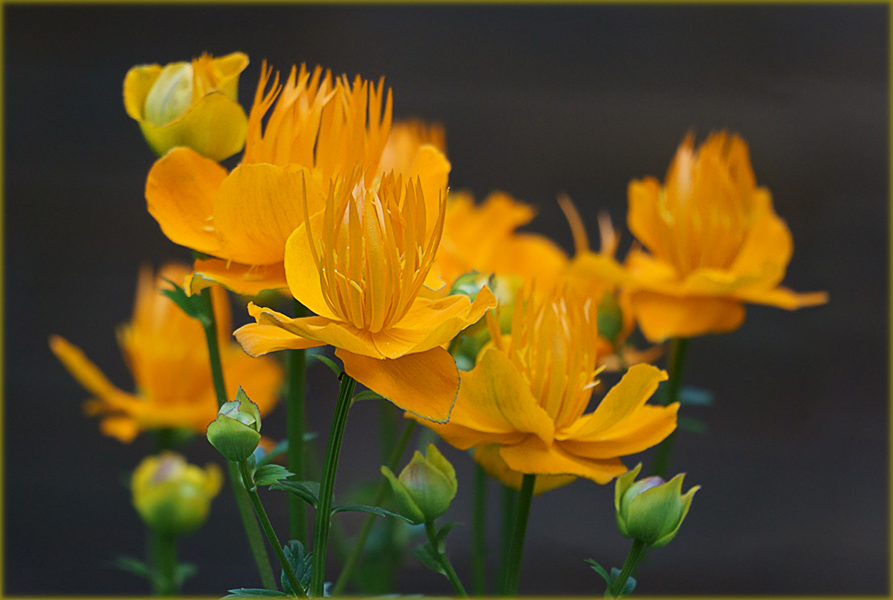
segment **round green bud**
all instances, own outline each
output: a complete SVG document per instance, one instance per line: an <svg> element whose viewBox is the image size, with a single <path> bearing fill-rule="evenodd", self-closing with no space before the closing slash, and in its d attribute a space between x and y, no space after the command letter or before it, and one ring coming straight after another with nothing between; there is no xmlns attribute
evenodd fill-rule
<svg viewBox="0 0 893 600"><path fill-rule="evenodd" d="M236 400L224 403L219 409L217 419L208 426L207 437L210 443L228 460L239 462L248 458L257 447L260 441L261 418L258 406L251 401L240 387L237 393Z"/></svg>
<svg viewBox="0 0 893 600"><path fill-rule="evenodd" d="M456 494L458 485L454 468L432 443L427 448L426 457L417 451L410 462L396 478L388 467L383 466L381 470L390 483L394 494L399 513L416 524L432 521L445 513Z"/></svg>
<svg viewBox="0 0 893 600"><path fill-rule="evenodd" d="M689 510L693 496L700 486L693 487L684 496L681 491L684 474L679 474L668 482L656 476L634 481L642 467L640 463L636 468L619 477L615 487L615 509L618 528L625 537L640 541L651 547L662 547L671 541L676 535Z"/></svg>
<svg viewBox="0 0 893 600"><path fill-rule="evenodd" d="M132 498L133 504L142 519L149 527L166 535L181 536L190 533L204 523L209 513L211 500L219 492L222 482L222 473L217 465L209 464L204 470L195 465L188 464L181 455L169 451L156 456L150 456L144 459L134 472L131 481Z"/></svg>
<svg viewBox="0 0 893 600"><path fill-rule="evenodd" d="M597 326L599 335L613 344L616 342L617 336L623 331L623 312L614 293L610 292L605 292L597 307Z"/></svg>

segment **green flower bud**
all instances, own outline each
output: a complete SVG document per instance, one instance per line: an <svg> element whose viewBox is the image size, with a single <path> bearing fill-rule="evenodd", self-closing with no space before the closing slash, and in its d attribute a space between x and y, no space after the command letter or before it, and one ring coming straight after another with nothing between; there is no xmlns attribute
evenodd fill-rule
<svg viewBox="0 0 893 600"><path fill-rule="evenodd" d="M391 484L400 514L418 524L435 520L446 512L457 491L458 486L454 468L432 443L427 447L427 456L423 456L420 452L416 451L411 461L403 470L397 479L388 467L383 466L381 470Z"/></svg>
<svg viewBox="0 0 893 600"><path fill-rule="evenodd" d="M598 332L600 336L614 344L618 335L623 331L623 313L621 308L614 293L606 291L597 307L597 322Z"/></svg>
<svg viewBox="0 0 893 600"><path fill-rule="evenodd" d="M678 531L690 507L693 496L700 486L693 487L683 497L681 490L684 474L679 474L667 483L657 476L634 481L642 467L641 462L637 467L618 478L615 487L615 505L617 525L623 535L628 538L638 540L651 547L662 547L671 541Z"/></svg>
<svg viewBox="0 0 893 600"><path fill-rule="evenodd" d="M257 447L260 441L261 417L258 406L251 401L240 387L237 393L236 400L224 403L219 409L217 419L208 426L207 437L211 444L227 459L233 461L239 461L247 459Z"/></svg>
<svg viewBox="0 0 893 600"><path fill-rule="evenodd" d="M209 513L211 500L219 492L222 482L222 473L217 465L209 464L204 470L188 463L181 455L168 451L160 455L146 457L135 470L131 480L132 498L134 506L144 522L152 529L168 535L181 536L190 533L204 523Z"/></svg>

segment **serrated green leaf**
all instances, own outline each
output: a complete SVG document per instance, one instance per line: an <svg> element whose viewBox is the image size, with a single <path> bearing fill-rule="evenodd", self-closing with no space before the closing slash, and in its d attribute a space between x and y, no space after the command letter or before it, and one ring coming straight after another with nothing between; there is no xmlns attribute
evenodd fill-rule
<svg viewBox="0 0 893 600"><path fill-rule="evenodd" d="M427 542L413 549L413 555L417 558L427 567L432 570L445 576L446 576L446 572L440 561L439 556L429 542Z"/></svg>
<svg viewBox="0 0 893 600"><path fill-rule="evenodd" d="M343 512L361 512L370 513L385 517L395 517L409 523L412 523L412 521L401 515L381 508L367 505L356 504L354 505L343 505L334 507L331 512L332 515Z"/></svg>
<svg viewBox="0 0 893 600"><path fill-rule="evenodd" d="M111 562L111 566L120 570L142 577L151 581L154 577L152 569L141 560L128 556L122 556L117 557Z"/></svg>
<svg viewBox="0 0 893 600"><path fill-rule="evenodd" d="M294 475L290 471L278 464L267 464L256 469L254 476L256 486L267 486Z"/></svg>
<svg viewBox="0 0 893 600"><path fill-rule="evenodd" d="M173 286L173 289L164 289L160 292L169 298L189 316L198 320L204 325L209 325L211 321L205 312L205 308L200 296L196 295L188 296L183 288L170 280L165 279L166 282Z"/></svg>
<svg viewBox="0 0 893 600"><path fill-rule="evenodd" d="M270 489L282 490L293 494L299 497L309 504L315 509L318 503L319 485L317 482L305 482L279 481L270 485Z"/></svg>
<svg viewBox="0 0 893 600"><path fill-rule="evenodd" d="M317 359L330 368L336 375L340 377L342 369L338 367L336 363L327 357L322 355L315 355L316 360Z"/></svg>
<svg viewBox="0 0 893 600"><path fill-rule="evenodd" d="M224 599L233 598L281 598L288 597L288 594L275 590L271 590L256 588L240 588L228 590L230 593L222 598Z"/></svg>
<svg viewBox="0 0 893 600"><path fill-rule="evenodd" d="M291 540L283 549L286 558L300 584L304 589L306 595L310 584L312 568L312 553L305 550L302 543L297 540ZM283 571L280 578L281 584L284 592L292 595L296 595L284 571Z"/></svg>
<svg viewBox="0 0 893 600"><path fill-rule="evenodd" d="M586 559L585 562L589 563L592 569L598 573L605 581L609 588L613 581L609 574L599 563L592 559Z"/></svg>
<svg viewBox="0 0 893 600"><path fill-rule="evenodd" d="M709 390L688 386L683 386L678 393L678 399L680 404L690 406L711 406L714 401L714 396Z"/></svg>
<svg viewBox="0 0 893 600"><path fill-rule="evenodd" d="M352 397L351 401L355 402L367 400L371 400L384 399L381 395L371 390L364 390L359 392Z"/></svg>
<svg viewBox="0 0 893 600"><path fill-rule="evenodd" d="M708 429L706 423L697 419L686 417L677 417L677 429L683 430L699 434L705 434Z"/></svg>
<svg viewBox="0 0 893 600"><path fill-rule="evenodd" d="M195 564L188 563L179 563L176 567L175 574L175 578L178 587L181 587L185 581L196 574L198 570Z"/></svg>

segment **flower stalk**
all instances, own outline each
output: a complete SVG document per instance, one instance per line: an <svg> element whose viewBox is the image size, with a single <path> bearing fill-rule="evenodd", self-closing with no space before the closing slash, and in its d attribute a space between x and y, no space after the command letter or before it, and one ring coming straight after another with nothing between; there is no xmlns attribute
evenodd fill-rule
<svg viewBox="0 0 893 600"><path fill-rule="evenodd" d="M504 596L517 596L521 562L531 502L536 479L536 474L525 474L523 480L520 492L518 496L512 540L508 550L504 589Z"/></svg>
<svg viewBox="0 0 893 600"><path fill-rule="evenodd" d="M356 382L351 376L342 372L340 387L327 444L314 528L314 540L312 556L311 597L323 597L325 576L326 552L331 521L331 514L334 484L346 422Z"/></svg>
<svg viewBox="0 0 893 600"><path fill-rule="evenodd" d="M672 338L670 345L667 364L669 373L669 379L666 384L667 392L663 400L664 405L669 405L677 402L681 385L684 362L688 343L688 338ZM670 457L673 449L676 431L672 431L656 448L654 455L651 472L655 476L665 477L669 464Z"/></svg>
<svg viewBox="0 0 893 600"><path fill-rule="evenodd" d="M641 540L634 540L628 555L620 573L606 594L605 598L617 598L621 597L624 586L646 554L647 546Z"/></svg>
<svg viewBox="0 0 893 600"><path fill-rule="evenodd" d="M153 591L156 596L175 596L179 594L179 588L176 577L177 563L176 536L171 534L162 532L149 526L151 562L153 569Z"/></svg>
<svg viewBox="0 0 893 600"><path fill-rule="evenodd" d="M475 596L481 596L486 594L486 566L485 562L486 548L486 489L487 477L485 472L479 463L475 462L474 466L472 520L472 547L471 551L472 567L472 578L473 592Z"/></svg>
<svg viewBox="0 0 893 600"><path fill-rule="evenodd" d="M288 441L287 464L288 470L292 472L296 481L304 481L304 447L303 436L305 428L306 352L303 348L287 352L288 385L287 390L287 435ZM306 539L306 512L305 503L299 498L293 495L289 495L288 503L289 509L290 539L298 540L304 543ZM301 303L294 300L294 312L296 318L308 316L308 311Z"/></svg>
<svg viewBox="0 0 893 600"><path fill-rule="evenodd" d="M437 531L432 519L425 522L425 528L430 544L437 556L440 563L444 570L446 575L457 594L462 597L467 599L468 595L444 551L443 544L438 542L437 537Z"/></svg>
<svg viewBox="0 0 893 600"><path fill-rule="evenodd" d="M357 536L356 540L345 562L339 577L332 590L332 596L340 596L343 592L352 575L374 525L376 515L370 513L366 517ZM406 447L416 426L416 421L406 421L403 432L390 454L387 465L392 470L397 470ZM373 501L373 506L379 506L384 499L386 493L390 486L387 479L383 478L380 482Z"/></svg>

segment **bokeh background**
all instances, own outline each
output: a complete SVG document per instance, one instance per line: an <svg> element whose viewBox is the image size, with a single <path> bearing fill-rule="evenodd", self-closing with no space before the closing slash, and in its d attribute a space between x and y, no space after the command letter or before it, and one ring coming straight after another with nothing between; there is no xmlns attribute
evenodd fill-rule
<svg viewBox="0 0 893 600"><path fill-rule="evenodd" d="M625 228L626 188L630 178L663 175L683 134L729 128L748 140L758 182L772 190L777 211L793 230L795 251L785 283L799 291L828 290L831 304L797 312L751 306L744 326L734 334L696 338L690 343L684 383L712 390L716 405L688 413L707 422L707 434L680 433L671 467L702 487L681 533L669 547L652 553L639 578L641 594L889 594L888 329L889 7L885 5L390 5L63 6L3 5L4 199L3 595L145 594L145 582L107 566L117 554L142 556L146 540L123 480L152 446L144 437L129 446L99 435L97 423L80 412L85 393L50 354L46 337L57 332L77 344L122 388L132 384L115 342L114 327L130 317L138 267L191 256L167 240L145 209L142 186L154 159L120 101L123 76L131 65L243 50L253 59L241 83L241 100L250 102L263 58L282 71L301 61L376 80L383 75L394 91L396 118L418 117L445 125L453 189L470 189L479 199L498 188L538 207L539 215L527 229L547 234L571 252L571 236L554 198L563 191L574 199L595 240L597 211L606 210L624 229L622 253L631 241ZM602 595L604 585L583 559L620 567L629 546L613 525L612 487L581 481L534 499L520 587L523 594ZM180 557L199 566L184 593L220 596L229 588L258 585L229 494L218 497L207 525L181 543ZM350 415L336 492L378 476L377 425L382 407L362 402ZM461 494L446 519L465 522L450 538L449 549L461 577L468 583L471 462L466 454L440 444L459 472ZM336 389L330 371L318 364L311 368L309 419L312 430L327 432ZM452 593L448 583L409 556L398 577L397 593ZM493 484L489 497L491 559L497 552L499 495ZM284 498L268 492L265 498L279 532L286 530ZM198 438L185 451L194 463L220 459ZM283 432L281 407L265 423L265 432ZM350 534L360 521L346 516L341 523Z"/></svg>

